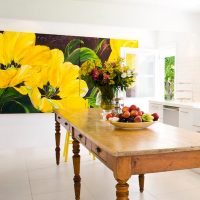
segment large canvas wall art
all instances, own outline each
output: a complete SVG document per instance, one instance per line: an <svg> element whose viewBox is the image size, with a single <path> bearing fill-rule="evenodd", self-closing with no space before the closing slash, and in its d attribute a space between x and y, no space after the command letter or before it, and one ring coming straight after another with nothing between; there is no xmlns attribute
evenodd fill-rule
<svg viewBox="0 0 200 200"><path fill-rule="evenodd" d="M79 67L85 62L89 60L100 60L102 63L108 60L111 61L120 55L120 48L125 47L138 48L138 40L123 40L104 38L84 37L44 34L0 31L0 113L23 113L46 112L52 112L54 109L62 107L67 109L68 105L76 107L82 106L86 103L84 100L91 95L94 95L89 83L79 79Z"/></svg>

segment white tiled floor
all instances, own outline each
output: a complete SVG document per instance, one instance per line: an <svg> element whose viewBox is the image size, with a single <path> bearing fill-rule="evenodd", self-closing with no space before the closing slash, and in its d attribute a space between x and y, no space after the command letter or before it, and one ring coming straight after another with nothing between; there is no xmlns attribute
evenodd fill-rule
<svg viewBox="0 0 200 200"><path fill-rule="evenodd" d="M0 200L74 200L73 179L73 174L72 161L70 157L68 164L61 161L60 167L55 165L54 148L24 148L26 149L16 150L12 149L8 150L4 149L0 150L1 159L0 170ZM129 181L130 187L130 200L200 200L200 176L199 171L183 170L181 171L160 173L154 174L147 174L145 178L145 192L142 194L139 193L137 176L133 176ZM82 182L81 191L81 200L115 200L115 181L110 170L105 167L101 162L97 160L93 161L85 149L81 148L82 152L81 154L82 158L81 171Z"/></svg>
<svg viewBox="0 0 200 200"><path fill-rule="evenodd" d="M64 163L62 158L60 166L56 166L54 152L54 137L53 118L51 115L46 122L45 118L35 126L31 123L24 122L17 122L17 127L21 126L19 135L17 136L18 132L14 126L10 127L4 126L6 119L0 120L0 200L74 200L73 177L73 172L71 156L71 146L70 150L69 162ZM200 170L183 170L179 171L151 174L145 175L145 190L143 194L139 193L137 176L133 176L129 181L130 187L130 200L200 200ZM89 155L87 150L81 147L81 175L82 179L81 194L81 200L115 200L115 181L111 171L104 166L101 162L97 160L93 161ZM13 133L17 139L19 140L13 140ZM44 126L48 123L48 129ZM37 117L33 117L35 122ZM34 127L33 130L29 127Z"/></svg>

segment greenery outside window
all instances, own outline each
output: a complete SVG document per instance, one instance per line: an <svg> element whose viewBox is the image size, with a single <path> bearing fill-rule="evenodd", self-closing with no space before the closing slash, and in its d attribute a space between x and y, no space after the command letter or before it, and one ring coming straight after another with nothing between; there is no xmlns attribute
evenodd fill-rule
<svg viewBox="0 0 200 200"><path fill-rule="evenodd" d="M164 90L165 94L165 100L173 100L174 98L174 82L175 72L174 68L175 64L175 56L171 56L169 57L165 57L165 85L164 83L165 87L165 92Z"/></svg>

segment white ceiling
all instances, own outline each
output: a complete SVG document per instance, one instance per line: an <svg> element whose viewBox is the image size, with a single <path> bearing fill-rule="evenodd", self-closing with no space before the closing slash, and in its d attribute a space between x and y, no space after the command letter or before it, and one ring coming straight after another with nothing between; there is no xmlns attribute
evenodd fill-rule
<svg viewBox="0 0 200 200"><path fill-rule="evenodd" d="M143 5L146 6L165 7L173 9L176 9L182 11L197 13L200 13L200 0L73 0L76 1L84 1L99 2L114 3L123 4L121 5L129 4L133 5L135 4L143 6Z"/></svg>

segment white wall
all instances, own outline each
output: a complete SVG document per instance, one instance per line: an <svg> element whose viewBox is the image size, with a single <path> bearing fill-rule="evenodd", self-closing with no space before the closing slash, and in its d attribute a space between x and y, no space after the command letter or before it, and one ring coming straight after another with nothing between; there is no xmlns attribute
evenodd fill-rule
<svg viewBox="0 0 200 200"><path fill-rule="evenodd" d="M39 148L51 147L55 147L55 125L54 114L47 113L43 114L39 113L35 114L1 114L0 117L0 150L8 148L9 149L18 148L18 149L22 148L41 147ZM61 131L62 135L61 146L62 148L63 146L65 135L65 131L62 127Z"/></svg>
<svg viewBox="0 0 200 200"><path fill-rule="evenodd" d="M199 22L200 17L196 14L187 13L174 8L162 7L153 4L145 5L147 4L132 3L128 0L118 1L80 0L60 0L56 1L50 0L45 0L41 1L37 0L32 1L28 0L8 0L6 1L0 0L0 19L11 19L11 21L0 20L0 28L3 29L30 31L36 32L49 33L95 36L109 37L132 38L135 34L135 29L156 30L181 31L190 32L195 32L200 31Z"/></svg>

